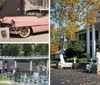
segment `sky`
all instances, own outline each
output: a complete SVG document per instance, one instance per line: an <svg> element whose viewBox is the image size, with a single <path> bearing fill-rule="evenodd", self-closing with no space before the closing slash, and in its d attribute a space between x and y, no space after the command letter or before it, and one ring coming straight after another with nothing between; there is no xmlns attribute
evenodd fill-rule
<svg viewBox="0 0 100 85"><path fill-rule="evenodd" d="M50 20L50 24L54 24L56 28L59 28L59 25L55 22L52 20Z"/></svg>

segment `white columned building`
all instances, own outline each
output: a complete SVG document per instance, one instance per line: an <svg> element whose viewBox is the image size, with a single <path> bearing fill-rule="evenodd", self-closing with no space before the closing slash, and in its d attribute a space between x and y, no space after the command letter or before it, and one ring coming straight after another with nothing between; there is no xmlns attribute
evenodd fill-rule
<svg viewBox="0 0 100 85"><path fill-rule="evenodd" d="M96 17L96 23L91 25L92 26L88 29L85 28L80 30L75 34L77 34L77 38L80 40L82 40L84 44L86 49L85 50L86 53L89 53L91 58L95 60L96 47L97 47L99 43L100 45L100 11L98 11L98 13Z"/></svg>

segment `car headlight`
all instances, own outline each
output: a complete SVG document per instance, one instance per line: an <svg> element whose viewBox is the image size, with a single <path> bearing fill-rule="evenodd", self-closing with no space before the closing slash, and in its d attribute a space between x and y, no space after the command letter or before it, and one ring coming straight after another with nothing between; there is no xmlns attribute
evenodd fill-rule
<svg viewBox="0 0 100 85"><path fill-rule="evenodd" d="M3 21L3 19L0 19L0 23L4 22Z"/></svg>

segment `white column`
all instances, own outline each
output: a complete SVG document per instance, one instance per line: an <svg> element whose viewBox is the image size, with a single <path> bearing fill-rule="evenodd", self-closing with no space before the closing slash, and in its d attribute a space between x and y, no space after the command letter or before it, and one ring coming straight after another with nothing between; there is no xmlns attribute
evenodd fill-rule
<svg viewBox="0 0 100 85"><path fill-rule="evenodd" d="M17 61L15 59L14 64L15 69L17 66Z"/></svg>
<svg viewBox="0 0 100 85"><path fill-rule="evenodd" d="M95 25L92 25L92 57L95 61L95 58L96 46L95 33Z"/></svg>
<svg viewBox="0 0 100 85"><path fill-rule="evenodd" d="M47 8L47 0L45 0L45 5L46 3L45 7Z"/></svg>
<svg viewBox="0 0 100 85"><path fill-rule="evenodd" d="M0 66L1 72L2 74L3 64L3 60L0 60Z"/></svg>
<svg viewBox="0 0 100 85"><path fill-rule="evenodd" d="M44 0L43 1L43 9L44 7Z"/></svg>
<svg viewBox="0 0 100 85"><path fill-rule="evenodd" d="M0 69L2 69L3 64L3 60L0 60Z"/></svg>
<svg viewBox="0 0 100 85"><path fill-rule="evenodd" d="M87 29L87 39L86 37L87 41L87 53L91 54L90 53L90 29Z"/></svg>
<svg viewBox="0 0 100 85"><path fill-rule="evenodd" d="M47 60L47 67L49 70L49 60Z"/></svg>
<svg viewBox="0 0 100 85"><path fill-rule="evenodd" d="M32 71L32 59L30 62L30 71Z"/></svg>

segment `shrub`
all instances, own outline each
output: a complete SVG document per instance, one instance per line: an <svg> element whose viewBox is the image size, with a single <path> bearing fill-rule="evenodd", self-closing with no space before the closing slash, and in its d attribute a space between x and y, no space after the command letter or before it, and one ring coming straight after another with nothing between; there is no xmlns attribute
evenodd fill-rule
<svg viewBox="0 0 100 85"><path fill-rule="evenodd" d="M66 62L74 62L74 58L76 58L76 62L77 61L77 57L72 57L73 58L68 58L67 57Z"/></svg>
<svg viewBox="0 0 100 85"><path fill-rule="evenodd" d="M52 60L51 59L51 64L56 63L58 63L58 61L54 60L56 61Z"/></svg>
<svg viewBox="0 0 100 85"><path fill-rule="evenodd" d="M67 50L71 50L75 52L77 57L79 57L79 52L83 52L84 50L84 45L82 41L78 40L73 40L69 42L67 46Z"/></svg>
<svg viewBox="0 0 100 85"><path fill-rule="evenodd" d="M76 58L76 62L83 63L89 62L88 61L88 59L86 58L81 58L71 57L73 58L68 58L67 57L66 62L74 62L74 58Z"/></svg>
<svg viewBox="0 0 100 85"><path fill-rule="evenodd" d="M84 53L84 55L83 53L84 57L88 59L89 61L91 58L89 53Z"/></svg>
<svg viewBox="0 0 100 85"><path fill-rule="evenodd" d="M87 58L78 58L78 60L77 61L81 63L85 63L89 61L88 60Z"/></svg>

